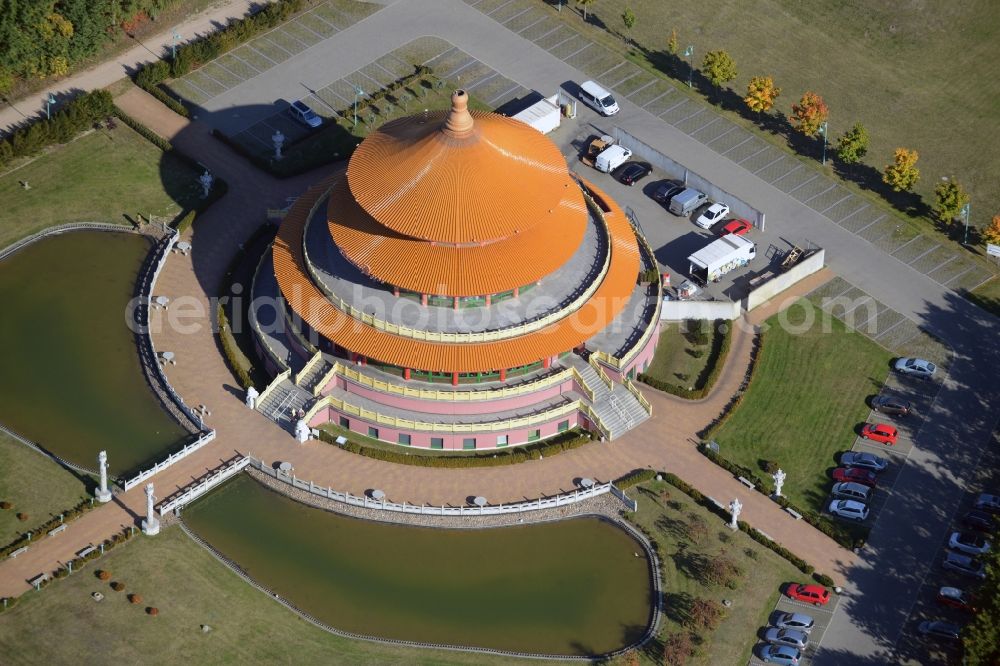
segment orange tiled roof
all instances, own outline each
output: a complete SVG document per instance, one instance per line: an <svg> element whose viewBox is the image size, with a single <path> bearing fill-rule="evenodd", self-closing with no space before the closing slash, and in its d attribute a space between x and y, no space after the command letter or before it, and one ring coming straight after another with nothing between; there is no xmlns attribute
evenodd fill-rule
<svg viewBox="0 0 1000 666"><path fill-rule="evenodd" d="M304 262L303 237L309 211L330 189L337 176L332 176L299 198L281 224L273 249L275 273L283 295L293 309L315 330L336 344L382 362L410 368L440 372L482 372L525 365L572 349L610 324L623 309L636 284L640 263L638 244L633 231L622 210L595 187L587 185L610 206L610 211L606 216L611 239L611 262L607 274L591 300L573 314L540 330L518 337L488 343L444 344L407 338L385 332L354 319L332 305L311 280Z"/></svg>
<svg viewBox="0 0 1000 666"><path fill-rule="evenodd" d="M375 221L352 198L346 181L342 181L333 188L328 207L328 222L330 233L342 254L364 272L382 281L407 290L443 296L477 296L500 293L532 283L555 271L570 259L581 243L588 223L588 212L579 188L567 175L557 191L563 198L542 218L542 223L507 238L482 245L457 246L433 243L399 234Z"/></svg>
<svg viewBox="0 0 1000 666"><path fill-rule="evenodd" d="M492 113L465 111L466 96L460 90L453 98L453 110L406 117L387 123L361 143L351 158L347 173L350 190L362 208L385 226L403 235L445 243L479 243L508 237L545 222L562 197L569 170L555 143L524 123Z"/></svg>

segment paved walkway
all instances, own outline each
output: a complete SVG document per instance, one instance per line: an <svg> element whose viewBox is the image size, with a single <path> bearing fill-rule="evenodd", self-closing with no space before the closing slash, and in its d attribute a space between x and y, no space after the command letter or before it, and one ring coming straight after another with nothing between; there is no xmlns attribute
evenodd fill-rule
<svg viewBox="0 0 1000 666"><path fill-rule="evenodd" d="M105 87L124 77L139 64L151 61L168 52L173 41L172 35L175 30L181 35L180 44L197 35L203 35L213 30L215 26L227 23L230 19L244 16L253 6L263 4L255 0L220 0L204 10L190 17L182 23L167 28L112 59L55 82L43 89L30 94L18 100L6 104L0 111L0 130L7 131L14 125L30 117L38 116L44 111L45 101L50 94L60 96L75 90L87 91Z"/></svg>

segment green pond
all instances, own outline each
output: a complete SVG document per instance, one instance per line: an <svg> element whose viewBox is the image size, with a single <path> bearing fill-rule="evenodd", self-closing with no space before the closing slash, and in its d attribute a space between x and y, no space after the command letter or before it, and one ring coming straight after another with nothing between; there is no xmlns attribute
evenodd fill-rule
<svg viewBox="0 0 1000 666"><path fill-rule="evenodd" d="M258 582L332 627L355 633L424 642L565 655L601 654L631 643L642 636L651 614L651 592L647 557L640 544L620 528L596 518L580 518L552 523L477 530L435 529L384 524L353 519L303 505L242 474L184 509L184 520L189 527Z"/></svg>
<svg viewBox="0 0 1000 666"><path fill-rule="evenodd" d="M0 302L4 306L0 332L0 422L70 462L96 469L98 451L106 449L111 472L118 475L150 462L185 438L186 432L162 409L143 377L133 335L126 325L125 309L133 294L138 272L151 247L150 240L134 234L79 231L61 234L40 240L0 262Z"/></svg>

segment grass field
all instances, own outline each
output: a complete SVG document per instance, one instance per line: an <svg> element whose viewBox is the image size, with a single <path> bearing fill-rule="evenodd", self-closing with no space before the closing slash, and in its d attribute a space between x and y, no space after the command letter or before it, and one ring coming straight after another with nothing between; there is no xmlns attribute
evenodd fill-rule
<svg viewBox="0 0 1000 666"><path fill-rule="evenodd" d="M710 358L711 338L707 344L697 344L683 332L684 323L671 323L662 326L659 340L653 360L644 373L657 380L682 388L694 388L696 382L703 373ZM702 356L695 356L699 351Z"/></svg>
<svg viewBox="0 0 1000 666"><path fill-rule="evenodd" d="M137 214L163 216L172 220L187 204L196 202L200 188L196 182L197 174L185 164L162 151L121 122L114 130L101 129L84 135L64 146L57 147L18 169L0 175L0 201L4 202L0 215L0 247L4 247L18 239L50 226L67 222L90 221L126 224L125 214L134 220ZM23 189L21 182L28 182L30 189Z"/></svg>
<svg viewBox="0 0 1000 666"><path fill-rule="evenodd" d="M887 376L891 354L860 333L848 331L840 319L818 317L807 327L804 300L787 311L768 320L769 329L763 335L763 347L753 381L739 406L713 438L720 444L722 457L758 471L762 460L774 460L788 473L783 492L794 504L819 510L829 485L827 470L835 465L835 453L852 447L858 423L865 421L869 412L865 399L877 391ZM781 326L783 320L791 326Z"/></svg>
<svg viewBox="0 0 1000 666"><path fill-rule="evenodd" d="M997 316L1000 316L1000 277L995 277L971 291L965 295L972 302Z"/></svg>
<svg viewBox="0 0 1000 666"><path fill-rule="evenodd" d="M665 612L660 638L685 629L683 625L694 599L731 600L733 604L715 632L701 631L698 653L692 663L706 666L720 664L735 665L747 663L756 630L767 623L767 618L775 603L782 583L805 580L802 574L789 563L740 532L730 532L719 518L696 504L680 491L666 483L653 481L629 492L639 502L639 509L633 516L634 521L650 533L658 544L662 565ZM736 590L703 582L700 573L705 561L725 553L745 572ZM663 664L663 652L657 652L658 643L652 643L642 656L647 663Z"/></svg>
<svg viewBox="0 0 1000 666"><path fill-rule="evenodd" d="M44 456L0 432L0 501L8 501L14 506L9 510L0 510L0 546L6 545L24 532L75 506L87 495L84 483L75 475ZM26 513L29 520L19 521L15 515L20 512Z"/></svg>
<svg viewBox="0 0 1000 666"><path fill-rule="evenodd" d="M596 22L619 34L624 30L621 16L627 4L638 18L630 34L637 43L654 52L664 52L672 29L676 28L681 51L693 44L695 65L699 67L706 52L725 48L736 60L739 76L729 85L742 97L751 75L771 75L783 92L775 107L786 114L806 89L819 92L830 106L830 135L835 139L858 120L870 130L872 145L865 162L878 171L891 161L893 149L900 145L919 151L922 179L916 189L929 203L940 176L953 175L971 191L973 223L983 224L1000 209L1000 192L994 176L1000 167L1000 80L989 71L1000 30L1000 15L993 0L971 0L961 3L937 0L901 4L892 0L813 2L794 2L790 0L752 0L740 3L713 0L697 3L664 3L660 0L604 0L588 7Z"/></svg>

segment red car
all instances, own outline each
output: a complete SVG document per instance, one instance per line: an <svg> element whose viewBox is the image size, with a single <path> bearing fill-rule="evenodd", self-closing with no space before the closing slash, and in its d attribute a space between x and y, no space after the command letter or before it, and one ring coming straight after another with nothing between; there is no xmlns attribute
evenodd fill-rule
<svg viewBox="0 0 1000 666"><path fill-rule="evenodd" d="M753 225L745 219L738 218L730 221L721 228L719 234L721 235L732 234L740 236L747 234L751 230Z"/></svg>
<svg viewBox="0 0 1000 666"><path fill-rule="evenodd" d="M820 585L812 584L791 584L787 589L786 593L789 598L818 606L825 605L829 602L830 591Z"/></svg>
<svg viewBox="0 0 1000 666"><path fill-rule="evenodd" d="M865 424L862 429L861 436L864 439L868 439L891 446L896 444L898 432L895 427L885 424Z"/></svg>
<svg viewBox="0 0 1000 666"><path fill-rule="evenodd" d="M967 612L972 613L978 612L978 608L975 603L973 596L960 589L952 587L941 587L937 595L936 599L939 604Z"/></svg>
<svg viewBox="0 0 1000 666"><path fill-rule="evenodd" d="M877 486L877 475L873 472L866 469L855 467L849 468L841 467L834 470L832 476L835 481L840 482L853 482L862 484L871 487Z"/></svg>

